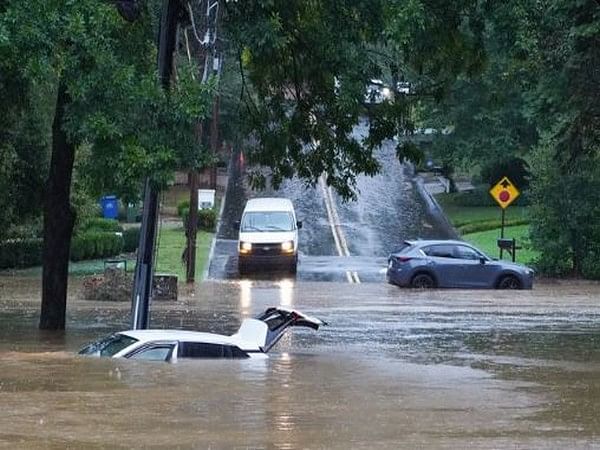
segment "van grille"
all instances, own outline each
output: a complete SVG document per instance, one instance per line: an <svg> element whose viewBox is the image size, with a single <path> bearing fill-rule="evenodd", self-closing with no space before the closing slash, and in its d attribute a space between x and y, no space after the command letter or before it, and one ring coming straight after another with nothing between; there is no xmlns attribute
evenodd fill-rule
<svg viewBox="0 0 600 450"><path fill-rule="evenodd" d="M252 249L252 254L259 256L272 256L281 254L281 243L261 243L257 244L253 244Z"/></svg>

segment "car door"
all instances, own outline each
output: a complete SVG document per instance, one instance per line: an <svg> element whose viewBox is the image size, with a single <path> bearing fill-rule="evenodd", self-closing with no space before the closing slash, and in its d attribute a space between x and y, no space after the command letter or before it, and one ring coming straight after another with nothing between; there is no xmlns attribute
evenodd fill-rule
<svg viewBox="0 0 600 450"><path fill-rule="evenodd" d="M460 269L456 274L456 281L458 286L466 288L473 287L486 287L489 285L490 273L490 266L482 262L482 258L486 258L474 248L466 245L454 245L454 252L457 265Z"/></svg>
<svg viewBox="0 0 600 450"><path fill-rule="evenodd" d="M455 258L455 254L453 246L449 244L435 244L423 249L423 252L430 258L427 264L427 268L433 272L439 287L458 287L457 280L459 276L460 266L460 262Z"/></svg>

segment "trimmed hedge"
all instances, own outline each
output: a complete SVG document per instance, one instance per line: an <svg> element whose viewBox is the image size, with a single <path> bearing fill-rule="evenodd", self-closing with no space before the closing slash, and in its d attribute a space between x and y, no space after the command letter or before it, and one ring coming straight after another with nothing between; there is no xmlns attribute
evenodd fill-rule
<svg viewBox="0 0 600 450"><path fill-rule="evenodd" d="M85 222L79 227L78 232L80 234L93 231L94 232L123 232L123 228L121 226L117 221L113 219L99 218L91 218Z"/></svg>
<svg viewBox="0 0 600 450"><path fill-rule="evenodd" d="M124 243L123 235L112 232L89 232L74 237L71 244L71 261L79 261L89 259L96 259L114 256L118 255L123 251Z"/></svg>
<svg viewBox="0 0 600 450"><path fill-rule="evenodd" d="M128 228L123 231L123 238L124 242L123 251L128 252L134 252L138 249L139 239L141 228L139 227L131 227L133 228Z"/></svg>
<svg viewBox="0 0 600 450"><path fill-rule="evenodd" d="M22 268L41 265L42 259L43 240L40 238L31 238L27 239L22 239L0 242L0 269L17 268Z"/></svg>
<svg viewBox="0 0 600 450"><path fill-rule="evenodd" d="M501 220L490 220L486 221L471 222L456 227L458 232L462 235L496 229L501 229ZM516 226L521 225L525 225L529 224L529 219L512 219L505 221L505 227Z"/></svg>
<svg viewBox="0 0 600 450"><path fill-rule="evenodd" d="M121 253L124 248L124 236L113 232L88 232L73 237L71 244L71 261L79 261L89 259L97 259L115 256ZM38 266L42 264L42 259L43 239L39 238L31 238L27 239L18 239L0 242L0 269L19 268Z"/></svg>

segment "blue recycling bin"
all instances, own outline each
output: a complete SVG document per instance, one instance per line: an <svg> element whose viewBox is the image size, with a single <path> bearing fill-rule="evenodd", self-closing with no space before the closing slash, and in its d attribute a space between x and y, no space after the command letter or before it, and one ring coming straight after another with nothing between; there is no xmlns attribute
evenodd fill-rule
<svg viewBox="0 0 600 450"><path fill-rule="evenodd" d="M118 198L114 195L108 195L101 198L101 204L103 217L109 219L118 219Z"/></svg>

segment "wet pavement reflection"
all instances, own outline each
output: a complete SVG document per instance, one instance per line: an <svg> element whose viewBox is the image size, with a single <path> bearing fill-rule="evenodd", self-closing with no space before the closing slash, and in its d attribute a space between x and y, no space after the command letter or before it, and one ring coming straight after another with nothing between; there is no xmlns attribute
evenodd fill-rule
<svg viewBox="0 0 600 450"><path fill-rule="evenodd" d="M202 283L191 291L184 287L180 301L153 304L151 325L230 333L236 330L241 320L274 305L288 305L326 320L330 325L317 332L300 329L288 333L265 360L223 361L180 361L174 364L83 358L74 354L85 341L127 327L129 304L80 301L77 280L72 283L67 332L61 335L36 331L39 291L37 282L1 278L0 292L0 448L426 448L596 448L600 442L600 307L597 303L600 285L579 283L542 284L530 292L400 290L386 284L306 283L287 279L275 281L253 280Z"/></svg>

